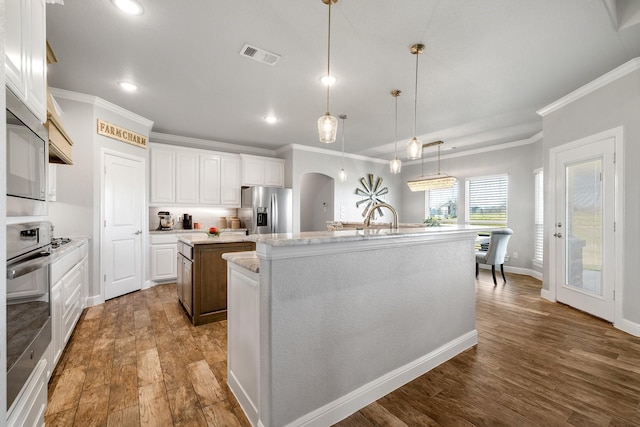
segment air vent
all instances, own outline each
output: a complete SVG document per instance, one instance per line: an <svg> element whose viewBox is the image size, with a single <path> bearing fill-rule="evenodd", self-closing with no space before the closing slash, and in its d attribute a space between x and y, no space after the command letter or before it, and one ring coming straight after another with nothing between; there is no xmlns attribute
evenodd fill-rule
<svg viewBox="0 0 640 427"><path fill-rule="evenodd" d="M275 65L282 57L279 55L251 45L245 44L242 48L240 52L241 55L252 59L256 61L270 65Z"/></svg>

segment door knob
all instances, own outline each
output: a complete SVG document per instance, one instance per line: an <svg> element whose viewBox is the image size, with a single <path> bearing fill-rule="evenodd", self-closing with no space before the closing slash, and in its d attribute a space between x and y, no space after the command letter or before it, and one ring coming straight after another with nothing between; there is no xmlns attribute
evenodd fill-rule
<svg viewBox="0 0 640 427"><path fill-rule="evenodd" d="M553 236L559 238L563 237L562 236L562 233L554 233Z"/></svg>
<svg viewBox="0 0 640 427"><path fill-rule="evenodd" d="M133 234L137 235L142 234L142 231L138 230Z"/></svg>

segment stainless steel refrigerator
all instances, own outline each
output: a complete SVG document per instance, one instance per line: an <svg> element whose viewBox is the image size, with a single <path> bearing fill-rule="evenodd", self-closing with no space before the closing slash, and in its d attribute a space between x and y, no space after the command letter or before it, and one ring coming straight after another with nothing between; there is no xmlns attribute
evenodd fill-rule
<svg viewBox="0 0 640 427"><path fill-rule="evenodd" d="M288 188L258 187L248 187L242 189L242 205L238 212L238 216L244 223L250 234L292 233L292 218L293 214L292 201L292 189Z"/></svg>

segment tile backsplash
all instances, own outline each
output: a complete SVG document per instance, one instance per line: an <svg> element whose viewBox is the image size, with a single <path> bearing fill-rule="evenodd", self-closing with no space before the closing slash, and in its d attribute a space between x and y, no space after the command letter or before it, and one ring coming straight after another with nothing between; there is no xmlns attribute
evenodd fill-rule
<svg viewBox="0 0 640 427"><path fill-rule="evenodd" d="M149 224L150 230L155 230L159 224L159 218L157 214L160 211L167 211L172 214L174 221L174 230L182 229L182 220L185 213L192 215L192 223L200 223L203 230L213 227L218 227L220 217L226 217L228 221L230 216L237 216L238 210L234 208L227 208L181 207L173 206L171 207L157 207L149 208Z"/></svg>

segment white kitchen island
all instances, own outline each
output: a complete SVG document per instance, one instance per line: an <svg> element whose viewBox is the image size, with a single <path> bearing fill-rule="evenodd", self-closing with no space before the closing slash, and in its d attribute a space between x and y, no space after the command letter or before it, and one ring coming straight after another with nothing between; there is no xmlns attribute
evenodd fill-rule
<svg viewBox="0 0 640 427"><path fill-rule="evenodd" d="M228 262L228 331L229 337L228 382L252 424L266 426L331 425L477 343L475 320L475 237L482 227L446 227L391 230L353 230L256 236L256 251L223 255Z"/></svg>

